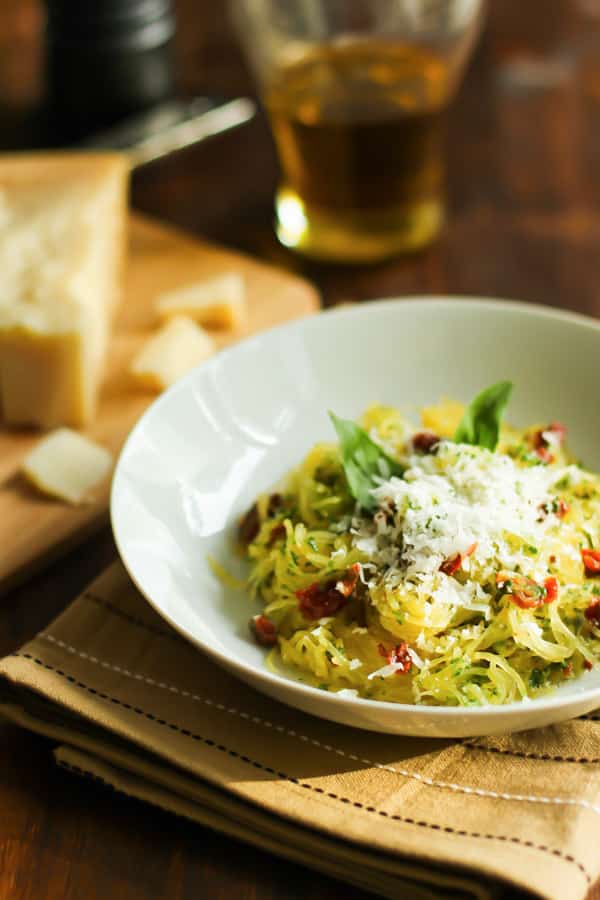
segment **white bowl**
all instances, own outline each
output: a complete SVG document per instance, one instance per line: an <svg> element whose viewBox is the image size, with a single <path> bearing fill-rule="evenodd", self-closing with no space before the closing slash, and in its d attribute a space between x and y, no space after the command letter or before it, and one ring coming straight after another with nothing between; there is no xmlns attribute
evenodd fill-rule
<svg viewBox="0 0 600 900"><path fill-rule="evenodd" d="M380 302L329 312L257 335L224 352L177 383L150 407L129 436L115 472L111 501L113 529L121 557L138 588L169 624L226 668L257 689L304 711L349 725L388 733L448 737L483 735L536 727L584 714L600 706L600 670L561 686L553 695L501 707L459 708L403 705L337 696L267 670L264 651L251 640L247 622L259 608L243 594L228 589L213 575L207 559L211 554L238 575L243 564L231 553L235 522L254 500L299 461L317 440L334 438L326 410L352 418L374 402L416 409L445 395L465 401L491 382L510 377L516 386L508 417L517 424L558 420L568 425L571 446L591 470L600 470L600 419L598 403L600 323L580 316L512 302L449 298L417 298Z"/></svg>

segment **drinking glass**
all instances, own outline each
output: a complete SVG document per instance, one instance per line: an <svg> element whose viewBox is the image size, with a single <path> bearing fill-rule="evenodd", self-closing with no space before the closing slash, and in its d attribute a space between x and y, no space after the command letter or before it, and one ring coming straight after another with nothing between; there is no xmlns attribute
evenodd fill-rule
<svg viewBox="0 0 600 900"><path fill-rule="evenodd" d="M233 0L231 7L240 37L258 80L279 155L282 177L275 200L277 236L284 245L315 258L357 262L372 261L426 245L437 235L444 218L444 119L483 19L485 0Z"/></svg>

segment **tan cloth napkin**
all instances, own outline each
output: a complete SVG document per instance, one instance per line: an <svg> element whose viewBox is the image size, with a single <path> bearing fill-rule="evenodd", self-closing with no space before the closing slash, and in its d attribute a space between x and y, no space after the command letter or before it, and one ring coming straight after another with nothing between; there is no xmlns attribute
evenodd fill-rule
<svg viewBox="0 0 600 900"><path fill-rule="evenodd" d="M0 661L0 711L11 720L57 740L57 763L78 773L100 779L114 788L385 896L430 900L437 897L491 898L509 884L543 897L580 900L600 876L600 715L513 737L447 742L380 735L335 725L278 704L235 680L168 628L138 594L119 563L109 569L42 633L16 653Z"/></svg>

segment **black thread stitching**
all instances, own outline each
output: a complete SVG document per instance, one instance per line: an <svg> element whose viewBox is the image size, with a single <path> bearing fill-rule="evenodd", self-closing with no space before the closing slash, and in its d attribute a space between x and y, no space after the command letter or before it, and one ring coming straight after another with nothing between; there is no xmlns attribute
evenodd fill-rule
<svg viewBox="0 0 600 900"><path fill-rule="evenodd" d="M324 794L335 801L346 803L351 803L356 807L385 818L422 828L426 828L460 836L511 843L544 852L571 863L577 867L585 878L587 883L591 885L592 879L586 868L570 854L564 853L560 850L519 838L515 836L498 835L455 828L451 826L443 826L410 817L390 813L352 800L331 792L326 792L287 773L279 771L242 755L234 750L196 733L188 732L186 728L186 736L237 759L249 762L258 769L314 793ZM139 715L162 726L183 734L183 729L133 705L92 688L65 672L28 653L17 652L11 656L26 658L41 667L54 672L69 682L92 694Z"/></svg>
<svg viewBox="0 0 600 900"><path fill-rule="evenodd" d="M72 763L68 763L62 760L56 760L56 764L61 768L78 775L83 776L100 783L104 786L116 792L117 792L117 788L103 777L97 774Z"/></svg>
<svg viewBox="0 0 600 900"><path fill-rule="evenodd" d="M75 764L68 763L62 760L56 760L57 766L72 774L90 779L96 781L104 787L115 793L137 802L150 804L165 813L190 822L197 826L209 827L188 814L179 810L175 811L154 798L151 800L146 800L135 794L126 790L122 787L118 787L95 773L81 767Z"/></svg>
<svg viewBox="0 0 600 900"><path fill-rule="evenodd" d="M114 614L124 619L132 624L153 634L165 637L183 645L188 646L187 642L174 632L170 632L146 622L145 621L125 612L104 598L86 590L82 597L89 599ZM600 757L589 758L585 757L564 757L560 755L541 754L482 746L474 743L463 741L462 745L466 748L529 759L535 759L543 761L552 761L587 764L600 763ZM588 714L581 718L588 721L600 721L600 715Z"/></svg>
<svg viewBox="0 0 600 900"><path fill-rule="evenodd" d="M172 631L168 631L158 626L153 625L138 617L126 612L109 601L104 598L89 591L85 591L81 596L82 599L87 599L102 607L108 611L132 624L149 632L149 633L167 638L183 646L189 647L188 642L184 641L179 635Z"/></svg>
<svg viewBox="0 0 600 900"><path fill-rule="evenodd" d="M493 747L488 747L470 742L462 742L462 746L472 749L487 753L493 753L521 758L548 761L588 764L600 763L600 757L586 757L566 756L543 753L529 752Z"/></svg>

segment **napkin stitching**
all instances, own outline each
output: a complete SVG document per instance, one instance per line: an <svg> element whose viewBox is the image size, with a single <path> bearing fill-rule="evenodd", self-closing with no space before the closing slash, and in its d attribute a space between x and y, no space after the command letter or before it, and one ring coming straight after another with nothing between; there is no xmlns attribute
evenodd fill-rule
<svg viewBox="0 0 600 900"><path fill-rule="evenodd" d="M600 815L600 808L585 800L576 800L571 798L549 797L542 795L523 795L500 792L432 779L417 773L376 762L367 758L362 758L303 734L276 724L257 716L253 716L234 707L228 707L209 698L198 695L164 682L159 682L143 674L134 672L82 651L46 632L42 632L38 636L60 647L70 653L116 673L187 698L227 713L264 726L311 744L322 750L410 779L429 786L458 793L479 796L491 799L500 799L551 805L579 806Z"/></svg>
<svg viewBox="0 0 600 900"><path fill-rule="evenodd" d="M98 782L104 787L116 793L139 802L150 803L164 812L187 820L195 824L199 824L194 818L179 810L176 812L153 797L151 801L141 798L136 794L126 790L122 785L117 786L102 776L94 772L73 763L69 763L61 759L55 759L55 762L58 767L68 772L87 779Z"/></svg>
<svg viewBox="0 0 600 900"><path fill-rule="evenodd" d="M600 763L600 757L587 757L565 756L558 754L540 753L515 750L508 748L493 747L481 745L474 742L464 741L462 745L470 749L473 749L488 753L493 753L512 756L522 758L546 761L554 761L587 764Z"/></svg>
<svg viewBox="0 0 600 900"><path fill-rule="evenodd" d="M175 634L151 625L143 620L126 613L103 598L86 590L82 597L90 599L114 614L125 619L136 626L167 637L187 646L187 642L181 639ZM530 754L507 750L501 751L494 748L480 746L472 742L462 741L461 745L468 749L477 749L483 752L501 752L525 758L569 762L592 763L599 762L600 758L579 758ZM339 755L347 756L355 761L361 761L375 766L380 765L369 760L361 759L338 749L321 744L317 741L309 739L314 744ZM579 718L591 721L600 721L600 714L590 713ZM256 719L256 723L262 722L267 726L279 731L285 731L285 729L270 722ZM221 704L216 704L206 698L194 697L200 701L219 708ZM51 641L58 642L56 638L46 633L41 632L39 636ZM168 690L174 690L170 685L157 683L158 687L163 687ZM139 680L145 677L134 673L126 673ZM245 718L247 714L232 709L232 711ZM81 655L82 652L73 647L71 651ZM97 661L102 665L110 666L110 664ZM188 692L181 692L183 696L188 696ZM71 649L66 645L62 645L67 649ZM397 774L403 774L400 770ZM420 776L417 780L423 780ZM179 691L175 688L175 692Z"/></svg>
<svg viewBox="0 0 600 900"><path fill-rule="evenodd" d="M54 760L58 767L73 775L97 782L104 788L133 800L137 802L150 803L162 811L166 813L188 821L198 826L198 821L179 809L176 811L161 802L154 797L152 799L142 798L140 796L125 789L123 785L119 784L119 786L96 773L79 765L58 758ZM592 882L581 865L575 860L565 856L568 861L575 862L582 871L585 876L588 883Z"/></svg>
<svg viewBox="0 0 600 900"><path fill-rule="evenodd" d="M391 813L346 797L302 781L296 777L266 765L222 744L161 718L134 705L105 693L82 682L73 676L33 655L25 652L16 652L11 654L11 658L24 658L43 668L53 672L69 682L93 695L130 711L172 731L177 732L222 753L226 754L255 768L282 779L303 789L313 792L384 818L419 827L459 836L512 843L541 851L574 864L584 876L588 884L592 884L592 877L583 864L573 856L558 849L513 835L501 835L470 831Z"/></svg>
<svg viewBox="0 0 600 900"><path fill-rule="evenodd" d="M59 759L55 759L55 762L58 767L81 776L84 776L100 783L104 786L116 792L125 794L127 796L131 796L124 791L116 788L116 786L103 777L92 771L71 763L68 763Z"/></svg>
<svg viewBox="0 0 600 900"><path fill-rule="evenodd" d="M189 647L189 643L174 632L163 629L129 613L116 606L106 599L89 591L85 591L80 597L88 599L112 613L122 618L130 623L146 630L155 635L165 637L183 646Z"/></svg>
<svg viewBox="0 0 600 900"><path fill-rule="evenodd" d="M80 597L89 599L101 606L113 614L124 619L132 624L153 634L166 637L183 646L189 647L188 642L179 637L176 633L162 629L149 623L142 619L125 612L104 598L89 591L85 591ZM576 762L595 762L600 760L580 758L576 759L569 757L554 756L550 757L541 756L540 759L551 759L555 761ZM478 749L492 752L493 748L485 748L462 740L461 744L468 749ZM590 713L579 718L591 721L600 721L600 714ZM273 725L265 720L265 724L278 730L285 730L280 726ZM369 762L370 764L377 765L366 760L360 760L352 755L348 756L357 761ZM344 755L343 751L331 748L333 752ZM39 636L53 640L51 636L43 634ZM321 745L316 741L316 745L328 749L327 745ZM207 703L212 702L203 698L197 698ZM164 685L165 689L170 689L168 685ZM239 715L246 716L246 714L240 712ZM514 755L522 755L515 751ZM506 749L505 753L512 753ZM539 758L532 755L531 758Z"/></svg>
<svg viewBox="0 0 600 900"><path fill-rule="evenodd" d="M104 788L138 802L150 803L164 812L187 820L197 825L199 823L190 816L179 810L176 812L164 804L160 802L154 797L150 800L143 799L134 793L128 791L121 785L117 786L102 776L90 770L75 764L67 762L61 759L55 759L55 762L58 767L72 774L97 782Z"/></svg>

